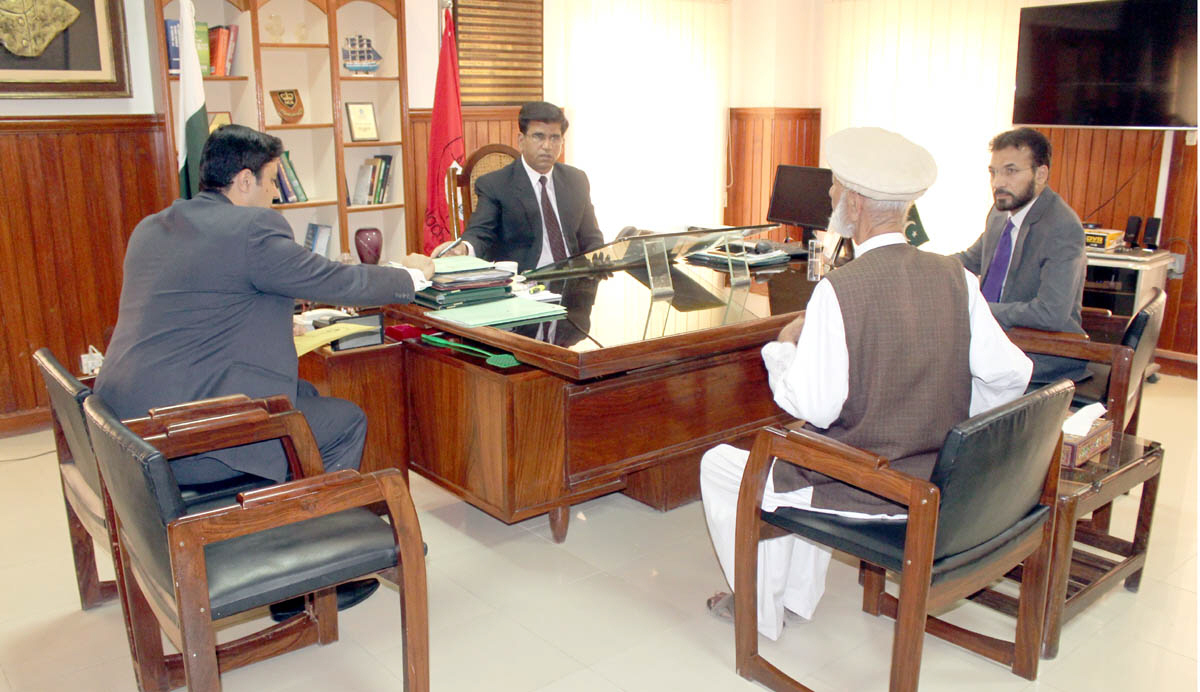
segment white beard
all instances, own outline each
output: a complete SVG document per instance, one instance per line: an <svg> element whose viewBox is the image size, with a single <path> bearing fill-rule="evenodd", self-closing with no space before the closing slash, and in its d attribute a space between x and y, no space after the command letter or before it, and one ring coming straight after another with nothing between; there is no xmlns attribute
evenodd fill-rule
<svg viewBox="0 0 1200 692"><path fill-rule="evenodd" d="M857 225L846 218L846 197L844 194L832 213L829 221L827 230L835 234L849 239L854 237Z"/></svg>

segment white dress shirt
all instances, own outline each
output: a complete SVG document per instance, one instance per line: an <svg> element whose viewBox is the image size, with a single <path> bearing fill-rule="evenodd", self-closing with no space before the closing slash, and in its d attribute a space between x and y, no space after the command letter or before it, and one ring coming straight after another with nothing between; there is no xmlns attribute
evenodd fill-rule
<svg viewBox="0 0 1200 692"><path fill-rule="evenodd" d="M775 402L791 415L820 428L827 428L837 419L848 396L849 358L841 309L835 292L827 279L822 279L815 288L807 305L804 325L797 344L774 341L763 346L762 352ZM1014 399L1024 392L1032 371L1032 361L1006 337L981 295L977 277L964 269L968 299L970 333L969 364L972 380L969 415L973 416ZM889 233L875 237L856 247L857 254L862 255L876 248L907 242L901 233Z"/></svg>

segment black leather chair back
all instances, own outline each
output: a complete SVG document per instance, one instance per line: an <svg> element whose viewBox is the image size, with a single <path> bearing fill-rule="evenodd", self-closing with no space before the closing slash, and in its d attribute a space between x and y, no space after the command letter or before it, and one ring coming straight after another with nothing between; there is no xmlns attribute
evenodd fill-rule
<svg viewBox="0 0 1200 692"><path fill-rule="evenodd" d="M959 553L986 542L1013 526L1038 504L1051 458L1059 441L1060 430L1074 391L1073 383L1061 380L1037 391L960 423L948 432L930 479L942 492L934 559Z"/></svg>
<svg viewBox="0 0 1200 692"><path fill-rule="evenodd" d="M116 514L120 521L126 541L136 565L168 593L173 591L166 531L166 524L186 513L177 483L167 461L160 452L129 430L98 396L90 396L83 405L95 454Z"/></svg>
<svg viewBox="0 0 1200 692"><path fill-rule="evenodd" d="M1155 288L1155 293L1130 321L1122 338L1122 345L1132 348L1134 352L1131 370L1129 390L1125 408L1125 421L1116 421L1117 429L1124 430L1137 407L1146 370L1152 362L1160 333L1165 311L1166 293L1161 289ZM1103 400L1107 401L1107 390Z"/></svg>
<svg viewBox="0 0 1200 692"><path fill-rule="evenodd" d="M41 371L49 394L51 409L62 430L73 461L84 479L99 498L101 492L99 472L84 418L83 403L92 393L91 389L83 384L61 365L48 348L43 347L34 353L34 359Z"/></svg>

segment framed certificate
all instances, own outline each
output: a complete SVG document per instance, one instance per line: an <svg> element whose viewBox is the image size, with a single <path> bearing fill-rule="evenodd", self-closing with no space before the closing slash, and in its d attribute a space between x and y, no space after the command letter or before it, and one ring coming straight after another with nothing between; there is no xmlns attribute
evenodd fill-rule
<svg viewBox="0 0 1200 692"><path fill-rule="evenodd" d="M347 102L345 105L347 113L350 137L351 141L378 141L379 137L373 102Z"/></svg>

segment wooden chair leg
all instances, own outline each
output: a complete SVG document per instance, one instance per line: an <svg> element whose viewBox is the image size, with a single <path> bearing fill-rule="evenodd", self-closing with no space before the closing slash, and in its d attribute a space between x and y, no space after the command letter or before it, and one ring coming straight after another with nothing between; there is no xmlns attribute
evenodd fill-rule
<svg viewBox="0 0 1200 692"><path fill-rule="evenodd" d="M165 692L170 689L167 661L163 651L161 633L157 619L139 586L129 572L125 569L122 584L125 588L123 600L126 610L125 617L136 679L140 692Z"/></svg>
<svg viewBox="0 0 1200 692"><path fill-rule="evenodd" d="M100 581L93 538L79 519L70 503L64 494L64 502L80 601L82 609L87 610L102 604L116 596L116 585L114 581Z"/></svg>
<svg viewBox="0 0 1200 692"><path fill-rule="evenodd" d="M881 597L884 593L886 578L886 571L881 567L862 561L860 561L860 581L863 587L863 595L862 608L864 612L876 616L880 615L880 605Z"/></svg>
<svg viewBox="0 0 1200 692"><path fill-rule="evenodd" d="M399 593L402 619L402 634L406 692L429 692L429 620L425 552L416 511L406 485L384 495L394 498L391 504L396 517L395 526L399 550L398 565L390 571L392 581L400 585ZM386 491L398 481L389 476L382 481Z"/></svg>
<svg viewBox="0 0 1200 692"><path fill-rule="evenodd" d="M1038 549L1023 562L1014 644L1014 660L1012 668L1013 673L1029 680L1036 680L1044 631L1050 583L1051 553L1055 538L1053 521L1048 521L1043 529L1042 542Z"/></svg>
<svg viewBox="0 0 1200 692"><path fill-rule="evenodd" d="M316 622L316 633L317 641L320 645L324 645L336 642L339 636L336 588L332 587L314 593L306 598L307 604Z"/></svg>

